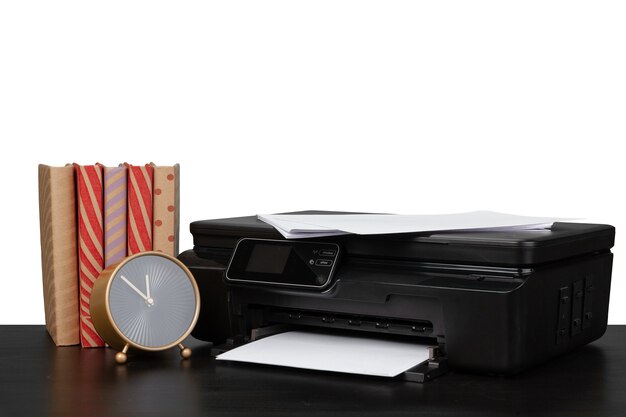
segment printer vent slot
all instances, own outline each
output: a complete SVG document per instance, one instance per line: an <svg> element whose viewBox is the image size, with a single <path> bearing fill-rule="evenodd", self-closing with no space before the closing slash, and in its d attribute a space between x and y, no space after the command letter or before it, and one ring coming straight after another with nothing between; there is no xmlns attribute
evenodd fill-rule
<svg viewBox="0 0 626 417"><path fill-rule="evenodd" d="M291 324L301 326L309 326L366 331L371 332L422 337L432 337L433 327L432 322L424 320L407 320L391 318L351 315L347 314L288 309L263 309L263 317L266 325L273 324Z"/></svg>

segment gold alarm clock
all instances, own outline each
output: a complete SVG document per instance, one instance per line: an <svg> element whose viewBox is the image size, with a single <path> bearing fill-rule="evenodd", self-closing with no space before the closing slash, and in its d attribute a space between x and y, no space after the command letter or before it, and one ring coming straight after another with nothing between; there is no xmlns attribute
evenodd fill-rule
<svg viewBox="0 0 626 417"><path fill-rule="evenodd" d="M115 356L115 361L121 364L126 362L129 348L147 351L158 351L177 346L181 349L181 356L185 359L191 356L191 350L180 344L191 332L197 321L200 309L200 298L197 285L191 272L177 259L159 252L144 252L126 258L119 263L108 267L100 275L93 287L90 302L91 318L96 330L105 342L119 351Z"/></svg>

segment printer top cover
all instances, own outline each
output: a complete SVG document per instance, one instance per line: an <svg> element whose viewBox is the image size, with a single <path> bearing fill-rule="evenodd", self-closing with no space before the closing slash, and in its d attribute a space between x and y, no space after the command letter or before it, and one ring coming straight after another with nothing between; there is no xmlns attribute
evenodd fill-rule
<svg viewBox="0 0 626 417"><path fill-rule="evenodd" d="M603 250L609 250L614 244L615 229L611 225L555 222L551 229L539 230L438 232L393 234L389 235L344 235L312 239L320 241L338 242L349 256L408 259L412 260L510 266L515 267L545 263ZM240 238L285 239L282 235L271 226L253 216L197 221L191 223L190 228L196 248L214 248L233 249ZM286 214L342 214L339 212L305 211Z"/></svg>

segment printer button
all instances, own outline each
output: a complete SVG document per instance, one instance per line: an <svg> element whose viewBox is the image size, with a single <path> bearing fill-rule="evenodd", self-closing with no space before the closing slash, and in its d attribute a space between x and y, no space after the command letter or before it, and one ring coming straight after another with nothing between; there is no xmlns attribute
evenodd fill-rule
<svg viewBox="0 0 626 417"><path fill-rule="evenodd" d="M315 265L317 266L321 266L328 267L332 266L333 262L332 260L328 259L318 259L315 261Z"/></svg>
<svg viewBox="0 0 626 417"><path fill-rule="evenodd" d="M319 250L319 255L322 256L329 256L333 257L336 255L336 251L335 250L325 249L321 249L323 250Z"/></svg>

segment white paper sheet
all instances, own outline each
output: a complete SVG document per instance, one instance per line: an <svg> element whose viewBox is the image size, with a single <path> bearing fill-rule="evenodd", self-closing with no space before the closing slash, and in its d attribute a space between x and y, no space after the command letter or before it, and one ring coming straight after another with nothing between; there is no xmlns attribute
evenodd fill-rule
<svg viewBox="0 0 626 417"><path fill-rule="evenodd" d="M328 371L388 377L393 377L428 359L428 350L427 346L414 343L391 340L385 340L362 336L329 334L304 331L292 331L271 336L252 342L219 355L216 359Z"/></svg>
<svg viewBox="0 0 626 417"><path fill-rule="evenodd" d="M538 229L550 227L553 222L569 219L549 217L538 217L524 216L487 211L477 211L473 212L438 215L415 215L369 214L325 215L306 215L302 214L290 215L258 215L259 219L273 226L287 238L299 238L329 236L343 234L374 234L411 233L432 231L491 230L503 230Z"/></svg>

